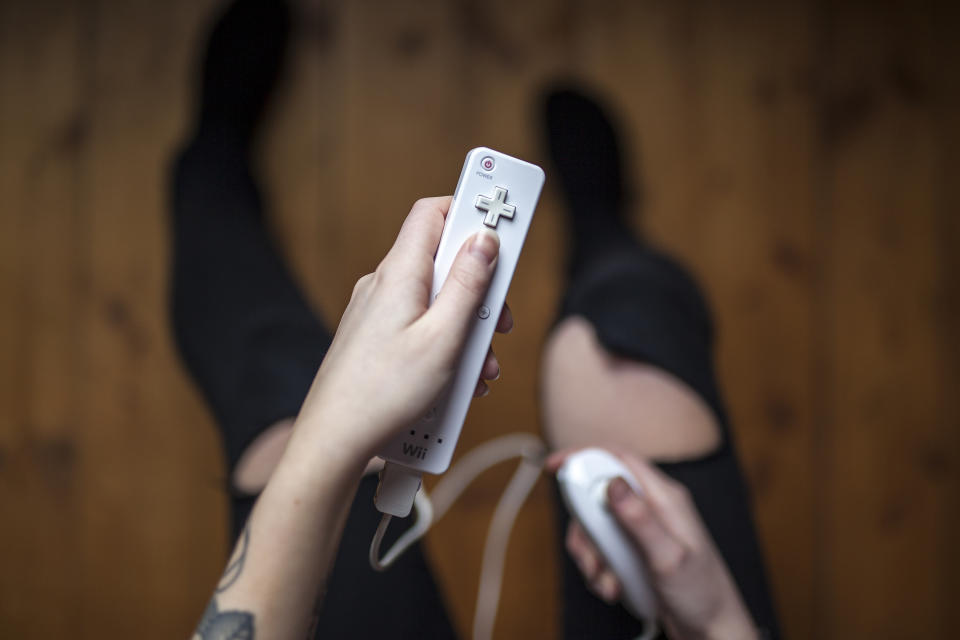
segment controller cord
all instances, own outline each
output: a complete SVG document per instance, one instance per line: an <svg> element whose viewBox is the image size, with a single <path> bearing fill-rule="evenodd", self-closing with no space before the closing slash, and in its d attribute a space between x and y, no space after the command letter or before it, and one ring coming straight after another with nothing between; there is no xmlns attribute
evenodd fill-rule
<svg viewBox="0 0 960 640"><path fill-rule="evenodd" d="M469 485L483 472L500 463L520 456L521 461L506 488L493 514L484 548L473 623L473 640L486 640L491 639L500 596L507 546L516 517L540 476L547 449L543 442L531 434L517 433L494 439L473 449L452 467L435 486L429 497L421 486L414 499L416 518L412 527L401 536L381 559L380 547L392 516L384 513L371 544L369 558L372 567L379 571L385 570L408 548L426 534L432 524L440 519Z"/></svg>
<svg viewBox="0 0 960 640"><path fill-rule="evenodd" d="M416 492L413 502L416 518L411 528L404 532L381 559L380 552L382 541L392 518L390 514L383 515L370 546L369 557L371 566L378 571L385 571L405 551L424 536L433 524L441 519L463 492L481 473L502 462L518 457L521 461L498 502L489 526L482 557L481 571L474 614L472 640L489 640L492 636L501 590L507 547L512 529L519 512L540 476L547 449L540 439L528 433L516 433L493 439L471 450L448 471L428 495L421 485ZM659 634L659 628L655 620L649 620L644 631L636 640L651 640Z"/></svg>

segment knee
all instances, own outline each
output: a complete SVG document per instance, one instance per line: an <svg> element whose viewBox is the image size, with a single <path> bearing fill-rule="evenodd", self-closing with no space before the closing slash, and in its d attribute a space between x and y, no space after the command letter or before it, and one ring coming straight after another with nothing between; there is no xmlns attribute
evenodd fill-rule
<svg viewBox="0 0 960 640"><path fill-rule="evenodd" d="M719 424L707 405L692 389L668 372L644 362L619 357L607 351L599 342L591 324L582 317L572 316L562 321L549 337L544 351L541 372L541 404L546 436L553 447L561 448L603 445L625 447L639 455L660 460L679 460L703 456L718 448L722 440Z"/></svg>

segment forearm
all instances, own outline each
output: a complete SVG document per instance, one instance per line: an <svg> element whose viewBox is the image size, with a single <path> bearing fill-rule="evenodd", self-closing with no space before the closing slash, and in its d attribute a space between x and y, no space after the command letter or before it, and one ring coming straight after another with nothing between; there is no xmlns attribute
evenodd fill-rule
<svg viewBox="0 0 960 640"><path fill-rule="evenodd" d="M490 232L476 234L462 246L443 288L431 306L433 263L451 197L419 200L405 220L394 246L372 274L360 278L300 413L284 455L259 500L198 631L199 637L305 638L317 598L321 595L364 464L376 449L400 427L421 415L451 380L458 357L496 267L500 239ZM512 320L506 310L497 325L499 330L508 331ZM500 368L491 353L484 365L495 375Z"/></svg>
<svg viewBox="0 0 960 640"><path fill-rule="evenodd" d="M250 629L246 636L260 640L271 638L306 638L315 606L321 594L336 553L348 509L352 502L363 467L363 455L347 451L331 439L319 443L296 429L281 461L257 502L197 632L201 638L222 637L213 631Z"/></svg>

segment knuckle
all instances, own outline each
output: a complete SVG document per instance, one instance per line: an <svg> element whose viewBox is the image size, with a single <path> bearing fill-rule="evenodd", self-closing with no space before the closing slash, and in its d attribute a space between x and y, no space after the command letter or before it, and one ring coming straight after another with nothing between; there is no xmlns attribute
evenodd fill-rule
<svg viewBox="0 0 960 640"><path fill-rule="evenodd" d="M351 296L351 300L356 299L364 295L371 286L374 278L374 273L370 273L363 276L356 281Z"/></svg>
<svg viewBox="0 0 960 640"><path fill-rule="evenodd" d="M638 500L629 500L624 502L620 512L621 517L624 522L631 530L636 531L645 525L649 518L648 512Z"/></svg>
<svg viewBox="0 0 960 640"><path fill-rule="evenodd" d="M581 566L584 572L588 577L593 578L597 575L601 568L599 558L591 551L583 548L578 555L581 561Z"/></svg>
<svg viewBox="0 0 960 640"><path fill-rule="evenodd" d="M685 547L677 546L672 550L660 555L654 565L654 569L657 574L663 577L667 578L675 576L681 573L689 558L689 552Z"/></svg>
<svg viewBox="0 0 960 640"><path fill-rule="evenodd" d="M693 540L689 540L684 548L685 561L693 561L691 559L703 557L704 553L706 552L707 548L702 539L695 539Z"/></svg>
<svg viewBox="0 0 960 640"><path fill-rule="evenodd" d="M380 261L374 271L371 275L378 280L386 280L390 272L391 272L389 258L389 254Z"/></svg>
<svg viewBox="0 0 960 640"><path fill-rule="evenodd" d="M479 275L462 263L456 265L449 275L462 288L472 294L479 295L483 293L483 280Z"/></svg>

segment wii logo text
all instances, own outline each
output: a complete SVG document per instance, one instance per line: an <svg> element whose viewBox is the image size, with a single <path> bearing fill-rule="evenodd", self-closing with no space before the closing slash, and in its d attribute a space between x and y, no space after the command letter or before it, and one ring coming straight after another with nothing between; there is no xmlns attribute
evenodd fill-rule
<svg viewBox="0 0 960 640"><path fill-rule="evenodd" d="M427 448L422 446L415 446L409 443L404 442L402 445L403 454L408 456L423 460L427 452Z"/></svg>

